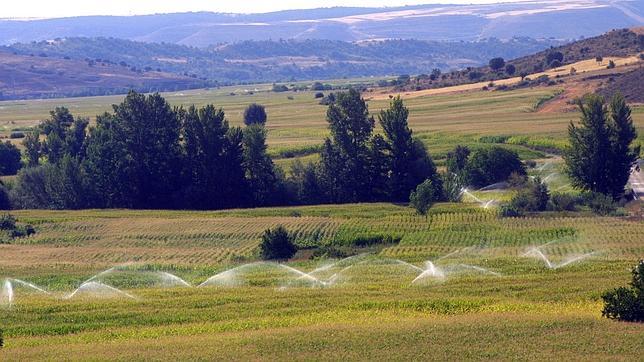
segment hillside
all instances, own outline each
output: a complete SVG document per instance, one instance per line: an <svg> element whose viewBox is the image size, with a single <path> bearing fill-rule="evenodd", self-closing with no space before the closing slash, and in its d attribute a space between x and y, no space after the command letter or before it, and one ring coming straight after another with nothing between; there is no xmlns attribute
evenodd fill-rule
<svg viewBox="0 0 644 362"><path fill-rule="evenodd" d="M103 62L74 60L61 58L53 58L42 56L27 56L4 52L0 52L0 99L50 98L64 96L81 96L123 93L131 89L143 91L170 91L181 89L204 87L210 83L195 78L159 71L133 69Z"/></svg>
<svg viewBox="0 0 644 362"><path fill-rule="evenodd" d="M363 42L349 42L322 40L284 41L247 41L202 49L174 44L145 43L111 38L70 38L48 41L16 44L0 49L8 59L2 63L10 62L10 55L23 59L21 82L15 81L23 90L14 90L10 82L0 86L5 98L17 98L39 94L46 96L53 91L37 82L39 74L50 74L45 81L54 84L67 84L64 88L57 87L57 94L63 96L100 94L123 92L122 86L133 84L139 89L153 88L160 82L151 82L150 77L174 78L171 83L161 82L160 89L170 90L191 88L197 85L231 84L304 80L331 79L424 73L436 68L447 70L481 65L496 54L511 57L526 55L560 43L556 41L516 38L505 41L490 39L473 42L440 42L409 40L398 40ZM77 63L84 72L89 72L92 82L88 83L81 77L70 77L71 72L61 72L60 68ZM125 81L115 82L115 76L103 76L91 64L102 66L110 72L125 75ZM99 94L96 88L102 88Z"/></svg>
<svg viewBox="0 0 644 362"><path fill-rule="evenodd" d="M427 40L475 40L491 37L507 39L517 36L523 37L569 39L596 35L612 29L644 25L644 11L641 1L625 0L581 0L569 1L547 0L536 2L525 2L477 5L425 5L384 8L327 8L311 10L294 10L260 14L224 14L203 12L121 17L115 16L101 16L25 21L0 20L0 44L37 41L68 37L112 37L148 42L165 42L202 47L225 42L235 42L247 40L292 39L318 39L352 41L397 38Z"/></svg>
<svg viewBox="0 0 644 362"><path fill-rule="evenodd" d="M420 76L412 80L407 84L399 86L398 90L404 91L441 88L460 85L503 80L519 76L524 76L548 72L563 66L598 57L602 58L636 56L644 50L644 36L641 28L614 30L602 35L577 41L543 50L533 54L506 61L504 66L498 70L492 70L489 66L473 67L451 72L435 79L424 76ZM607 66L608 62L602 60L597 64ZM507 70L507 64L514 67L513 71ZM505 58L497 54L496 57ZM535 80L533 75L531 80Z"/></svg>

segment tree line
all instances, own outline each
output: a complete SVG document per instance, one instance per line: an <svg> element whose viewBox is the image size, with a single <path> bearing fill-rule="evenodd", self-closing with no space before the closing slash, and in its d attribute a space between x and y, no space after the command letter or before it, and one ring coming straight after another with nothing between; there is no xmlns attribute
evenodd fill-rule
<svg viewBox="0 0 644 362"><path fill-rule="evenodd" d="M375 119L369 115L367 104L357 90L350 90L336 95L336 100L328 107L327 116L331 136L325 140L320 161L303 164L296 161L288 178L275 164L267 153L266 113L263 106L253 104L245 111L243 128L230 126L223 110L212 105L201 107L173 107L159 94L146 95L131 92L110 112L97 116L95 125L90 126L88 118L74 117L68 109L60 107L52 111L49 118L25 138L23 160L27 167L20 171L9 193L13 208L77 209L89 208L188 209L215 209L279 205L384 201L407 201L410 191L426 179L433 179L438 186L441 182L433 162L422 144L413 138L413 134L407 123L408 111L400 98L393 99L389 108L380 112L377 117L384 130L384 135L374 135Z"/></svg>

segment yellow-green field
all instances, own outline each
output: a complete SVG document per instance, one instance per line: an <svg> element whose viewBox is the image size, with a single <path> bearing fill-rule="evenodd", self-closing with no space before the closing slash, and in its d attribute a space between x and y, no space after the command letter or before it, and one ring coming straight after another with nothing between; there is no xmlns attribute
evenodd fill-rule
<svg viewBox="0 0 644 362"><path fill-rule="evenodd" d="M614 322L601 317L601 293L630 281L630 269L644 254L644 223L636 217L598 217L587 212L545 213L518 218L499 218L494 208L481 207L488 200L508 200L512 191L472 192L483 204L466 197L464 203L435 205L426 219L404 205L386 204L329 205L204 212L147 210L13 211L19 222L35 225L36 234L0 245L0 282L9 277L33 283L52 293L48 296L12 281L14 296L10 306L6 294L0 296L0 328L5 333L1 361L50 360L403 360L603 360L641 360L644 347L644 324ZM408 99L411 126L437 160L458 143L478 147L486 145L484 136L510 136L503 145L519 151L522 157L540 159L549 155L540 150L563 146L569 121L578 119L578 113L546 113L533 110L538 100L558 92L557 86L522 90L450 94ZM224 108L232 124L239 125L244 107L253 101L267 105L270 151L285 169L292 160L279 155L285 150L298 150L321 143L326 134L325 107L318 104L311 92L272 93L263 85L248 95L241 87L165 94L173 105L213 103ZM360 257L335 264L330 259L311 259L312 249L301 250L287 265L315 276L318 282L274 264L256 264L250 269L235 269L235 283L196 287L218 273L257 261L257 249L264 229L284 224L302 248L347 242L361 237L392 236L401 242L358 250ZM117 96L56 100L0 102L0 125L6 133L15 128L32 126L56 105L66 105L77 115L91 117L123 99ZM570 191L556 158L529 173L546 178L551 190ZM98 290L86 290L65 300L83 282L112 267L120 268L92 279L131 294L133 298L114 292L111 298L99 298ZM193 287L161 285L152 277L168 271L186 281ZM640 135L644 133L644 107L635 105L633 115ZM387 106L387 99L369 102L372 113ZM440 272L416 279L431 269L425 261L432 261ZM549 262L537 257L536 246ZM301 158L316 159L315 153Z"/></svg>
<svg viewBox="0 0 644 362"><path fill-rule="evenodd" d="M606 289L628 282L630 266L644 254L644 223L634 220L578 214L499 219L494 212L471 203L436 205L427 219L415 215L409 208L388 204L345 205L206 212L102 210L52 212L16 211L19 220L36 224L38 234L0 247L0 275L29 281L54 293L48 297L16 286L13 306L0 311L6 346L0 352L3 360L62 359L135 360L164 359L406 359L640 359L644 340L644 325L602 320L600 294ZM231 287L137 287L135 282L108 274L96 279L132 294L137 299L119 298L102 299L90 294L67 300L60 299L94 274L114 266L124 266L125 270L168 271L196 286L218 272L256 260L255 253L263 229L282 223L296 235L297 242L309 245L381 233L402 235L400 243L375 251L342 275L338 282L323 288L316 284L288 284L293 277L270 269L242 275L242 285ZM466 273L411 284L420 272L396 260L422 267L426 259L445 269L464 263L484 268L498 274ZM594 251L590 257L557 269L548 269L542 260L524 254L529 248L546 244L541 250L555 263ZM301 259L288 264L308 272L330 261Z"/></svg>
<svg viewBox="0 0 644 362"><path fill-rule="evenodd" d="M534 111L534 106L539 100L561 92L558 86L509 91L475 92L447 94L411 98L405 101L410 110L410 124L416 135L424 141L435 158L441 159L449 149L459 143L477 147L481 136L490 135L514 136L506 146L515 149L524 157L536 158L542 156L529 149L536 146L543 148L557 148L565 144L566 130L570 121L579 119L578 113L559 113ZM241 125L244 107L253 102L263 104L267 107L269 136L268 140L270 154L280 160L284 151L297 150L321 144L328 133L325 117L326 106L319 105L312 92L292 92L278 93L270 92L268 84L261 86L233 87L209 90L197 90L163 94L172 105L202 105L211 103L225 110L228 118L233 125ZM48 112L56 106L66 106L77 116L91 117L111 109L111 105L122 101L123 96L98 97L0 102L0 125L6 134L12 130L31 126L48 117ZM644 133L644 106L634 105L633 118L640 134L639 144ZM388 105L388 100L369 101L370 110L374 115ZM285 160L280 164L287 167L290 160Z"/></svg>

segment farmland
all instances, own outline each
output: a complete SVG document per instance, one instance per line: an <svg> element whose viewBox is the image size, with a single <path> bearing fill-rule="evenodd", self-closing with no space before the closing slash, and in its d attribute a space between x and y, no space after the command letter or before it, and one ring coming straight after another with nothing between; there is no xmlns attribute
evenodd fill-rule
<svg viewBox="0 0 644 362"><path fill-rule="evenodd" d="M644 224L638 221L580 214L500 219L492 212L473 203L436 205L426 220L405 207L388 204L345 205L206 212L97 210L56 212L16 211L19 220L36 224L38 234L1 247L0 274L30 281L51 291L55 296L45 296L17 288L14 308L0 310L5 332L4 361L56 357L118 359L194 358L198 359L263 358L335 359L339 355L354 358L394 353L401 358L507 358L511 355L534 359L550 357L581 359L613 356L616 352L626 359L638 359L644 331L640 325L601 320L599 294L609 286L626 283L630 264L644 253ZM254 253L264 228L283 224L296 235L297 242L309 246L354 238L360 235L386 233L403 235L399 244L371 251L370 262L358 264L338 283L325 288L284 284L288 276L269 270L247 275L247 285L235 287L139 287L116 275L106 275L100 280L133 294L136 298L98 299L91 297L56 300L96 273L117 265L132 270L172 272L194 285L223 270L255 260ZM479 266L498 274L457 274L439 282L410 283L419 273L394 260L401 260L422 267L424 259L444 268L463 263ZM524 254L530 247L548 244L541 249L554 261L563 261L569 256L595 252L591 257L558 269L548 269L542 261ZM325 264L325 260L296 259L289 264L307 272Z"/></svg>
<svg viewBox="0 0 644 362"><path fill-rule="evenodd" d="M644 223L636 217L595 215L586 210L571 212L549 212L513 218L499 218L495 207L481 207L491 200L508 200L514 191L474 191L460 203L438 203L424 218L405 205L378 203L213 211L113 210L56 211L30 210L13 211L19 222L34 225L36 234L0 245L0 278L14 278L34 284L52 293L48 296L16 283L10 308L3 298L0 319L5 347L0 350L1 360L74 359L106 360L355 359L641 359L644 331L642 324L616 322L601 318L601 292L628 282L633 263L644 255ZM410 125L440 165L447 151L459 143L475 148L495 143L517 150L523 159L536 159L539 166L528 171L547 180L551 191L571 190L558 159L548 153L565 145L566 128L579 114L553 111L537 106L557 99L565 85L504 91L480 91L408 98L404 101L410 110ZM299 151L320 144L327 133L324 109L310 92L273 93L268 84L246 93L242 87L164 94L173 105L213 103L224 108L232 124L240 126L243 108L252 101L268 106L269 151L278 165L289 168L285 151ZM0 103L0 123L8 133L12 128L32 127L56 105L67 105L75 115L93 117L121 100L121 96ZM264 229L283 224L301 249L287 265L320 278L317 283L272 264L257 264L257 249ZM351 244L353 240L390 236L399 242L356 248L359 258L334 264L333 258L314 258L314 251L322 246ZM95 280L130 294L133 298L114 292L111 298L99 298L99 290L81 290L78 295L65 299L87 280ZM238 284L196 287L214 275L242 266L235 274ZM156 278L163 272L172 273L193 287L160 284ZM644 108L634 104L633 118L643 142ZM368 102L373 115L388 104L388 98ZM440 271L422 278L429 270L428 260ZM315 159L316 155L306 151L302 158ZM533 253L537 247L544 259Z"/></svg>

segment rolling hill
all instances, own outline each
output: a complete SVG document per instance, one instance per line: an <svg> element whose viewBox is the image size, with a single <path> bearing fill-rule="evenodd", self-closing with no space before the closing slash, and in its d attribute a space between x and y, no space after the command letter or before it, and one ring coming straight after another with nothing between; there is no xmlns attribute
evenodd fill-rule
<svg viewBox="0 0 644 362"><path fill-rule="evenodd" d="M629 0L576 0L572 1L546 0L544 1L507 3L480 5L426 5L384 8L326 8L310 10L294 10L260 14L183 13L125 17L109 16L99 16L25 21L7 20L0 21L0 44L37 41L68 37L113 37L146 42L164 42L201 47L227 42L236 42L245 40L316 39L351 41L383 39L455 40L474 40L491 37L507 39L517 36L540 38L575 39L580 37L597 35L612 29L644 25L644 6L641 1Z"/></svg>

